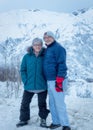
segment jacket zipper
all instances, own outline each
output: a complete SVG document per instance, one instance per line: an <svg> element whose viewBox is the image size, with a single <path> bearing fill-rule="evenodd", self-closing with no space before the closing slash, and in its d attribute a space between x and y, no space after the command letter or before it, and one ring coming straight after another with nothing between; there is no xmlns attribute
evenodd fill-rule
<svg viewBox="0 0 93 130"><path fill-rule="evenodd" d="M34 87L36 91L36 77L37 65L37 58L36 56L35 65L35 77L34 84L35 86Z"/></svg>

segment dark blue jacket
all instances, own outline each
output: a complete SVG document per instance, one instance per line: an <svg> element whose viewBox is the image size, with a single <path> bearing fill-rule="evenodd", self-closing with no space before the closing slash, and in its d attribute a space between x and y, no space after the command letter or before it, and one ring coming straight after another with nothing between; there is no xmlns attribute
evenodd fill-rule
<svg viewBox="0 0 93 130"><path fill-rule="evenodd" d="M43 67L44 71L44 74L47 80L55 80L57 76L65 78L65 77L67 74L66 58L66 51L60 44L55 41L54 42L47 46L47 48L45 52L44 59L44 63Z"/></svg>

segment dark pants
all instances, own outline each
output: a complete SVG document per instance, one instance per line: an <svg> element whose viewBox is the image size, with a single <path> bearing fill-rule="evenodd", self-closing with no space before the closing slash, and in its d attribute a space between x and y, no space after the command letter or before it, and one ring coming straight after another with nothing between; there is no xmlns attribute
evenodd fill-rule
<svg viewBox="0 0 93 130"><path fill-rule="evenodd" d="M30 120L30 103L32 99L32 97L33 97L35 93L26 91L24 89L23 97L20 110L20 120L22 121L26 121ZM37 93L38 97L38 103L39 111L38 116L39 114L40 118L45 119L47 118L49 111L47 108L46 101L47 95L47 91L45 91L43 92Z"/></svg>

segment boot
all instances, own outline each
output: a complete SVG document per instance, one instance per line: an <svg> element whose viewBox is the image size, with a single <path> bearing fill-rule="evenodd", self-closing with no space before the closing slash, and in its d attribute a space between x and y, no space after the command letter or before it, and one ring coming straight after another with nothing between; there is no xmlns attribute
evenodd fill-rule
<svg viewBox="0 0 93 130"><path fill-rule="evenodd" d="M53 129L55 129L61 126L60 124L53 124L53 123L49 126L48 127L48 128Z"/></svg>
<svg viewBox="0 0 93 130"><path fill-rule="evenodd" d="M40 126L42 127L46 127L46 120L41 118L40 121Z"/></svg>
<svg viewBox="0 0 93 130"><path fill-rule="evenodd" d="M68 126L63 126L62 130L70 130L72 129Z"/></svg>
<svg viewBox="0 0 93 130"><path fill-rule="evenodd" d="M26 121L19 121L16 125L16 127L21 127L28 124L28 122Z"/></svg>

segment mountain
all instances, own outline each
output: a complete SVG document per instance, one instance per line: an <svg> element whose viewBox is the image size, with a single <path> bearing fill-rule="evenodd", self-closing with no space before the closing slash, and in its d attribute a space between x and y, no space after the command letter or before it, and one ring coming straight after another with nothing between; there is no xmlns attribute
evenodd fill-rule
<svg viewBox="0 0 93 130"><path fill-rule="evenodd" d="M26 48L31 45L31 42L33 38L38 37L42 38L43 37L43 33L49 30L53 31L55 34L57 41L58 41L66 48L67 52L67 64L68 68L69 86L72 88L73 86L73 93L75 93L75 91L78 96L85 97L93 97L93 87L91 83L92 81L93 83L93 9L92 8L88 9L83 9L78 12L77 10L77 14L73 13L71 14L63 13L49 12L49 11L34 9L36 10L16 10L0 14L0 66L0 77L2 77L3 72L4 68L9 67L10 67L9 71L11 70L11 67L19 69L19 67L21 60L23 56L26 52ZM72 89L68 91L72 93Z"/></svg>

